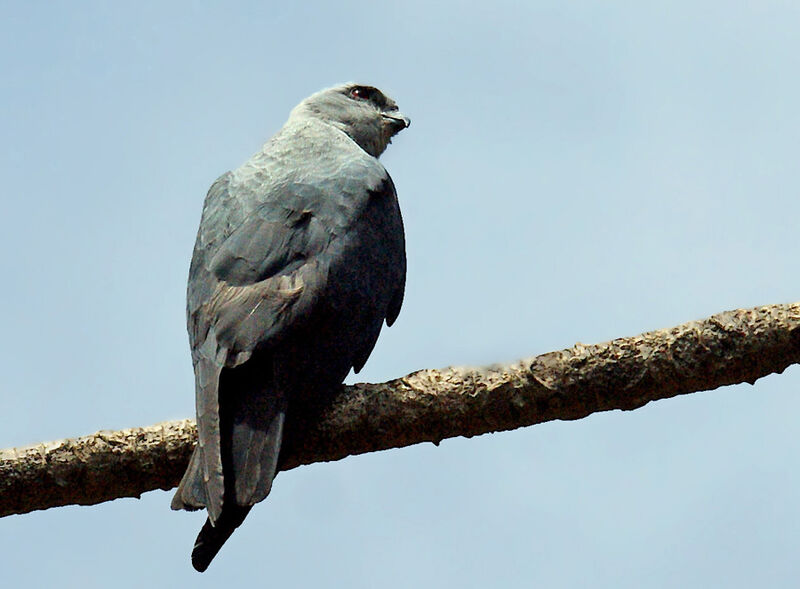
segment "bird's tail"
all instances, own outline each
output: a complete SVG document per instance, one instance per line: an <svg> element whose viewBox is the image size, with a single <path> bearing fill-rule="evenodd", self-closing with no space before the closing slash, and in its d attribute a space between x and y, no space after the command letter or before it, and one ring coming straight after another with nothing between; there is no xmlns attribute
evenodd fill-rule
<svg viewBox="0 0 800 589"><path fill-rule="evenodd" d="M210 509L208 519L199 533L192 554L192 565L200 572L204 571L236 528L241 524L254 504L262 500L269 494L277 468L287 407L286 397L276 392L268 375L255 362L232 369L223 370L220 380L220 447L224 486L220 515L213 517ZM201 465L193 469L194 459L183 482L178 508L197 504L204 498L208 506L209 491L206 487L203 498L204 479Z"/></svg>
<svg viewBox="0 0 800 589"><path fill-rule="evenodd" d="M235 530L244 520L252 506L234 506L223 507L221 516L217 520L215 525L207 519L196 539L191 556L192 565L199 572L204 572L223 545Z"/></svg>

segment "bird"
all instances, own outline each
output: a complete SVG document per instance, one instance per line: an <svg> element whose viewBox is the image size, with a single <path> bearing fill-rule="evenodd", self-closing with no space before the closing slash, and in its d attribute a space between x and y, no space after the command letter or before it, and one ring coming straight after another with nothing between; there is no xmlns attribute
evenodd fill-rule
<svg viewBox="0 0 800 589"><path fill-rule="evenodd" d="M190 265L187 293L187 322L194 371L198 441L170 506L177 510L207 510L207 519L195 542L191 558L193 567L202 573L254 505L267 497L273 484L285 431L334 399L349 371L360 371L374 347L384 323L390 327L398 317L403 301L406 277L405 234L394 183L379 159L395 135L411 124L392 99L374 86L349 83L321 90L300 102L291 112L286 123L262 148L241 166L218 177L207 193Z"/></svg>

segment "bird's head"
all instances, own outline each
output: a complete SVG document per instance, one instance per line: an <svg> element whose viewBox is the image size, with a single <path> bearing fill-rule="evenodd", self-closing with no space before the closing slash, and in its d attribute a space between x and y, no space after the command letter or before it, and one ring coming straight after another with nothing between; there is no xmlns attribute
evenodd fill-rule
<svg viewBox="0 0 800 589"><path fill-rule="evenodd" d="M410 120L399 111L396 103L377 88L370 86L351 83L319 91L301 102L292 112L292 117L313 117L333 125L342 130L367 152L374 157L379 157L390 143L393 136L410 125Z"/></svg>

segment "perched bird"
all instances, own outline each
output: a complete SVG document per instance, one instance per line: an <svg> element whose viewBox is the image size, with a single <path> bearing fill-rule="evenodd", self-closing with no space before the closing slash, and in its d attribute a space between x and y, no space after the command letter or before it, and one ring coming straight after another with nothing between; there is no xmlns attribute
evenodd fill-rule
<svg viewBox="0 0 800 589"><path fill-rule="evenodd" d="M195 374L198 443L172 502L172 509L207 509L208 519L199 534L192 553L192 565L202 573L253 505L268 496L277 468L284 426L333 396L351 369L358 373L372 351L384 321L390 326L397 318L403 300L406 270L404 231L393 181L378 159L394 135L411 124L394 101L372 86L347 84L317 92L293 109L284 127L241 167L218 178L207 193L190 268L187 297L187 320Z"/></svg>

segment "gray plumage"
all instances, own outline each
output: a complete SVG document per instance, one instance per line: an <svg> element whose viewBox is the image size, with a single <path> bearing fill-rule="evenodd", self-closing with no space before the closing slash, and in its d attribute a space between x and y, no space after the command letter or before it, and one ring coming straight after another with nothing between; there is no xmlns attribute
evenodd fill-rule
<svg viewBox="0 0 800 589"><path fill-rule="evenodd" d="M207 194L190 269L187 299L188 327L195 371L198 444L172 502L173 509L208 509L208 519L197 539L191 560L197 570L204 570L253 505L268 496L278 463L284 424L332 397L352 367L358 373L371 353L384 321L391 326L401 309L406 269L403 226L393 182L378 159L394 135L409 124L394 102L374 87L349 84L321 91L298 104L282 129L243 166L218 178Z"/></svg>

